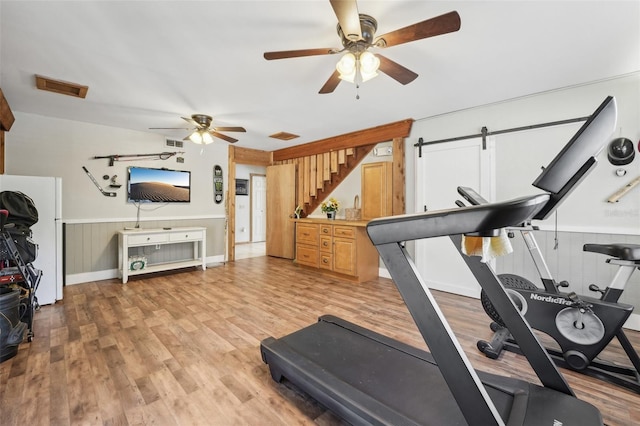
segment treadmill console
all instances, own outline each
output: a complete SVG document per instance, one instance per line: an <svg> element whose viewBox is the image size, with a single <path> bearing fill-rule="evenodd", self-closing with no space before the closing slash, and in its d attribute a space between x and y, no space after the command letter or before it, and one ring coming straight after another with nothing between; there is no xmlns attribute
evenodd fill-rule
<svg viewBox="0 0 640 426"><path fill-rule="evenodd" d="M467 187L461 187L461 186L457 188L458 193L466 200L473 205L488 204L489 201L485 199L478 193L474 189Z"/></svg>

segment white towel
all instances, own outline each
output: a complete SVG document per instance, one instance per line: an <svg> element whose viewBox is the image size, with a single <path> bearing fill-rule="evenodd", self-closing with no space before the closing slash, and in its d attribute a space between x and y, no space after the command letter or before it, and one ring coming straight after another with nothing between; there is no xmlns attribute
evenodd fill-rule
<svg viewBox="0 0 640 426"><path fill-rule="evenodd" d="M485 263L497 257L509 254L513 252L513 249L505 230L501 228L499 235L495 237L488 237L462 236L462 252L469 256L482 256L481 262Z"/></svg>

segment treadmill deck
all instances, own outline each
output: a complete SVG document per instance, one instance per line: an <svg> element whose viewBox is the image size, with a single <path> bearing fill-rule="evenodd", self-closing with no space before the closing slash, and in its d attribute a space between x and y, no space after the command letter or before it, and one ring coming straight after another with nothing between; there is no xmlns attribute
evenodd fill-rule
<svg viewBox="0 0 640 426"><path fill-rule="evenodd" d="M465 419L431 354L333 316L326 315L319 318L318 322L279 339L267 338L261 344L262 359L269 366L273 379L279 382L284 377L329 409L352 424L433 425L467 425ZM532 425L602 425L600 413L592 406L573 397L520 380L479 372L479 376L505 424ZM572 422L554 423L563 419L565 412Z"/></svg>

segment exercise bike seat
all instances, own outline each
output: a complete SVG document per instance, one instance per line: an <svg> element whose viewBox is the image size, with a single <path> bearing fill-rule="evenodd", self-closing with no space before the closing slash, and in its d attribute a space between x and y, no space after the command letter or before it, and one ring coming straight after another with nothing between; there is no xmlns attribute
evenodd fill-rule
<svg viewBox="0 0 640 426"><path fill-rule="evenodd" d="M582 251L604 254L623 260L636 261L640 260L640 244L635 244L616 243L612 244L585 244Z"/></svg>

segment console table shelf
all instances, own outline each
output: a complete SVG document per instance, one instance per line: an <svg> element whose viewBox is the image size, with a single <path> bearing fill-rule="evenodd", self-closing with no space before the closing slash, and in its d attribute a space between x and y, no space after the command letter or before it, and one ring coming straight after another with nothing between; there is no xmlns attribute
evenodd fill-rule
<svg viewBox="0 0 640 426"><path fill-rule="evenodd" d="M119 275L123 283L127 283L129 276L197 266L201 266L204 271L206 267L206 227L181 227L168 229L138 229L118 231L118 260ZM132 269L131 266L129 249L135 247L142 247L155 246L159 249L162 246L182 243L193 243L193 259L178 259L174 261L167 261L145 264L139 269Z"/></svg>

